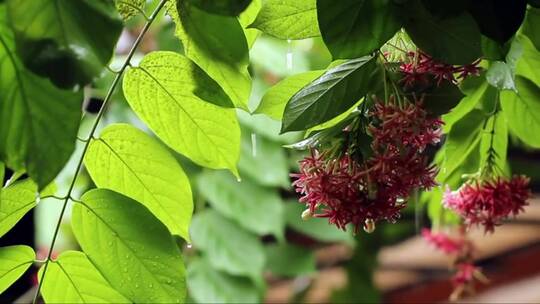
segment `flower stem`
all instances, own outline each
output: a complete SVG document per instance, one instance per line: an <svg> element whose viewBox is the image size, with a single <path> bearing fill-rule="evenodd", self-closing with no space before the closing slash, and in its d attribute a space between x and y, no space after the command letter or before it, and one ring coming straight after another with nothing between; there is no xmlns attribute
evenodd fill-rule
<svg viewBox="0 0 540 304"><path fill-rule="evenodd" d="M65 196L62 208L58 218L49 250L43 267L43 271L39 280L37 290L34 296L33 303L36 303L42 287L52 255L59 231L60 226L68 203L71 197L78 175L82 167L84 158L92 138L93 138L100 121L104 114L105 109L110 101L115 90L120 81L121 78L127 67L130 66L130 62L144 36L155 19L168 0L161 0L157 7L149 17L143 28L139 34L128 54L124 63L116 75L111 85L96 117L88 136L88 140L84 142L84 146L75 171L66 195Z"/></svg>

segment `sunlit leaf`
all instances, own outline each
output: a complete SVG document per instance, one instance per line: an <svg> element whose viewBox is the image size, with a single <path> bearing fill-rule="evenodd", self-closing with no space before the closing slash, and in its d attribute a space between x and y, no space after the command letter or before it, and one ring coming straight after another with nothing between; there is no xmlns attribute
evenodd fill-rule
<svg viewBox="0 0 540 304"><path fill-rule="evenodd" d="M251 28L247 28L255 19L262 6L262 0L252 0L250 5L238 16L238 19L243 28L249 48L251 48L259 35L261 31Z"/></svg>
<svg viewBox="0 0 540 304"><path fill-rule="evenodd" d="M156 141L143 132L127 124L114 124L104 129L98 139L92 140L85 157L85 165L90 175L98 187L110 189L132 198L143 204L174 233L181 236L189 241L188 228L193 210L192 194L189 181L183 170L172 155Z"/></svg>
<svg viewBox="0 0 540 304"><path fill-rule="evenodd" d="M0 190L0 236L2 236L12 228L25 214L36 206L36 201L37 186L30 180L17 182L6 188Z"/></svg>
<svg viewBox="0 0 540 304"><path fill-rule="evenodd" d="M14 245L16 246L0 247L0 293L2 293L10 286L21 276L25 273L27 269L31 266L35 258L35 254L32 248L24 245Z"/></svg>
<svg viewBox="0 0 540 304"><path fill-rule="evenodd" d="M85 193L81 199L82 203L75 204L72 213L72 225L73 231L82 249L106 280L110 283L113 288L135 303L154 303L158 302L175 303L183 302L186 296L185 271L180 251L166 227L147 209L139 203L129 198L115 192L103 189L96 189Z"/></svg>
<svg viewBox="0 0 540 304"><path fill-rule="evenodd" d="M41 293L46 303L132 303L110 286L110 285L90 261L84 253L75 251L65 251L56 260L49 263L46 275L41 287ZM38 273L38 278L42 278L43 266Z"/></svg>
<svg viewBox="0 0 540 304"><path fill-rule="evenodd" d="M522 28L521 33L528 37L534 45L539 52L540 50L540 8L529 7L527 11L525 19Z"/></svg>
<svg viewBox="0 0 540 304"><path fill-rule="evenodd" d="M146 3L146 0L115 0L115 4L118 11L125 21L126 20L127 20L134 16L135 16L142 12Z"/></svg>

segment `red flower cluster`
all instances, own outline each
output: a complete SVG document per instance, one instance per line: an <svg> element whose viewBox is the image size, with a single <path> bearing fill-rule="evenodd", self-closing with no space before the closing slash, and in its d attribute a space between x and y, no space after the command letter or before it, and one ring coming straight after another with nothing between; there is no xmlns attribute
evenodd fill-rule
<svg viewBox="0 0 540 304"><path fill-rule="evenodd" d="M463 238L454 238L447 234L442 232L434 232L429 229L425 228L421 232L423 237L428 243L432 245L439 250L440 250L446 254L456 254L463 251L464 247L468 245L468 242Z"/></svg>
<svg viewBox="0 0 540 304"><path fill-rule="evenodd" d="M430 83L430 79L433 78L437 81L437 85L439 85L445 80L456 84L457 79L464 79L471 75L479 75L481 69L478 66L480 59L477 60L470 64L458 66L451 65L436 61L428 55L420 51L418 52L408 52L409 61L400 65L400 70L404 75L402 81L405 87L411 87L419 84L422 85L427 85ZM459 74L456 80L455 74Z"/></svg>
<svg viewBox="0 0 540 304"><path fill-rule="evenodd" d="M510 179L500 177L496 177L482 182L476 181L466 183L457 191L451 191L447 189L444 195L443 200L445 207L453 210L465 219L466 224L471 225L483 225L486 232L493 232L495 226L500 225L503 219L511 215L516 215L523 210L523 207L527 205L527 201L530 197L531 193L529 187L529 179L524 176L515 176Z"/></svg>
<svg viewBox="0 0 540 304"><path fill-rule="evenodd" d="M300 173L290 175L296 179L293 183L297 191L303 195L299 201L308 205L310 215L329 218L329 222L342 229L346 229L346 224L353 223L356 232L362 225L366 231L372 230L373 223L382 219L394 222L399 216L399 212L405 203L403 199L409 195L412 189L417 187L428 189L435 185L434 178L436 174L436 168L428 165L428 159L422 153L426 146L437 143L440 139L440 127L442 123L440 119L428 118L425 110L418 104L410 104L402 108L394 104L377 103L370 117L372 121L369 131L373 137L372 148L373 156L359 163L347 154L338 159L327 159L324 153L320 154L316 151L300 162Z"/></svg>

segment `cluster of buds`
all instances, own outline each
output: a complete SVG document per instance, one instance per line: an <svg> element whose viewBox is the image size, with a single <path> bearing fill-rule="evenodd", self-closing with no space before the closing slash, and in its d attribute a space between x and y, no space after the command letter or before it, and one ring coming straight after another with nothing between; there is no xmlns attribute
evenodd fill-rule
<svg viewBox="0 0 540 304"><path fill-rule="evenodd" d="M427 229L422 229L422 236L428 243L445 254L453 257L452 262L452 267L455 272L452 278L452 283L454 290L450 296L450 300L454 301L459 299L465 294L474 294L474 285L476 281L487 283L488 281L481 271L480 268L474 265L474 254L475 248L471 241L466 236L466 227L461 225L458 236L453 236L443 232L437 232Z"/></svg>
<svg viewBox="0 0 540 304"><path fill-rule="evenodd" d="M522 211L531 195L529 187L529 179L524 176L514 176L510 179L498 176L479 181L475 180L467 182L456 191L451 191L447 188L443 198L443 203L445 207L451 209L462 217L467 225L480 225L484 227L485 232L493 232L495 226L500 225L502 221L512 215L514 216Z"/></svg>
<svg viewBox="0 0 540 304"><path fill-rule="evenodd" d="M344 230L348 224L352 224L356 233L361 226L368 232L373 231L375 222L382 220L393 222L399 217L399 212L405 205L405 200L414 188L429 189L437 184L434 180L437 170L431 166L423 152L428 145L439 143L442 120L428 117L420 102L399 106L391 100L386 104L379 100L368 116L371 122L367 130L372 139L370 156L363 159L352 158L355 153L348 152L336 158L328 153L313 150L311 155L300 161L300 173L290 175L296 180L292 183L301 195L300 202L306 204L308 208L304 214L304 218L312 216L329 218L329 222Z"/></svg>
<svg viewBox="0 0 540 304"><path fill-rule="evenodd" d="M433 79L435 80L437 85L439 85L444 81L448 81L452 83L457 83L458 78L462 80L471 75L479 75L480 71L479 62L480 64L480 59L477 60L469 64L456 66L436 61L428 55L420 51L416 52L407 52L407 60L400 65L400 70L403 75L402 81L404 86L407 88L414 87L420 85L429 85Z"/></svg>

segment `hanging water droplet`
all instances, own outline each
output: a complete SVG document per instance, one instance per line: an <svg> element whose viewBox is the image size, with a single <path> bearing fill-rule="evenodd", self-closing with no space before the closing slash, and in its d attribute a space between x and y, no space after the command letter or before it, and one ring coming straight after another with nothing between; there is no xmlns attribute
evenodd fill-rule
<svg viewBox="0 0 540 304"><path fill-rule="evenodd" d="M288 44L287 48L286 61L286 66L288 70L292 70L293 64L293 57L292 48L291 39L287 39L287 44Z"/></svg>
<svg viewBox="0 0 540 304"><path fill-rule="evenodd" d="M240 182L238 183L242 182L242 179L240 177L237 177L237 182Z"/></svg>
<svg viewBox="0 0 540 304"><path fill-rule="evenodd" d="M35 200L36 204L39 204L41 199L40 194L39 192L36 192L35 196Z"/></svg>
<svg viewBox="0 0 540 304"><path fill-rule="evenodd" d="M375 222L371 219L369 218L365 220L364 226L363 228L366 233L370 233L374 232L375 228Z"/></svg>
<svg viewBox="0 0 540 304"><path fill-rule="evenodd" d="M257 155L257 138L255 133L251 133L251 137L252 151L252 156L255 158Z"/></svg>
<svg viewBox="0 0 540 304"><path fill-rule="evenodd" d="M193 245L190 243L188 243L187 246L188 249L192 249Z"/></svg>
<svg viewBox="0 0 540 304"><path fill-rule="evenodd" d="M309 208L305 210L302 213L301 218L305 221L311 218L312 218L313 214Z"/></svg>

